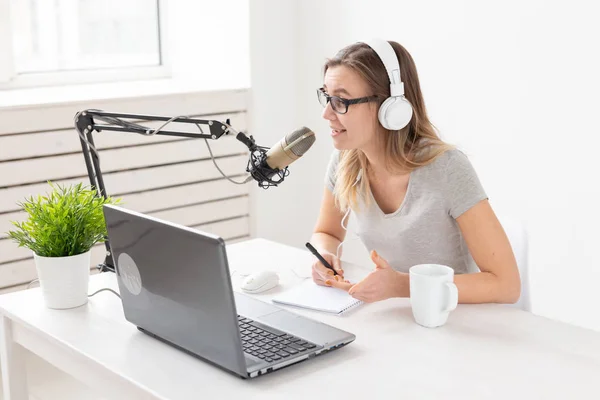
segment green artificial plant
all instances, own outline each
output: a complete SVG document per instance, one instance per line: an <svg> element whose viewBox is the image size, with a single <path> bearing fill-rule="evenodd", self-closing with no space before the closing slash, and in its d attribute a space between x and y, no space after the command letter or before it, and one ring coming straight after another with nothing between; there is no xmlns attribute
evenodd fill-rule
<svg viewBox="0 0 600 400"><path fill-rule="evenodd" d="M17 229L8 232L9 237L18 243L20 247L27 247L39 256L50 257L59 257L72 256L85 253L93 246L104 241L107 234L103 212L103 204L120 204L120 199L105 198L97 195L96 190L82 184L63 186L49 182L52 191L45 196L30 197L17 204L28 214L28 219L23 222L10 221Z"/></svg>

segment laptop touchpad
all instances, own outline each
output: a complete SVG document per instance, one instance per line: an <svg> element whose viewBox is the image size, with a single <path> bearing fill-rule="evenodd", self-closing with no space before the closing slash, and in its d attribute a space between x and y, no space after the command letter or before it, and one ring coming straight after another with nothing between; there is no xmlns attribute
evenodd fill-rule
<svg viewBox="0 0 600 400"><path fill-rule="evenodd" d="M298 316L292 313L287 312L284 310L277 310L279 311L270 314L261 316L258 320L259 321L284 331L288 331L292 330L297 327L298 323Z"/></svg>
<svg viewBox="0 0 600 400"><path fill-rule="evenodd" d="M234 292L236 306L238 314L248 318L255 319L259 318L266 315L276 312L280 310L280 308L273 305L253 298L244 294Z"/></svg>
<svg viewBox="0 0 600 400"><path fill-rule="evenodd" d="M262 322L276 328L317 344L324 345L341 340L346 336L343 332L333 327L311 319L305 318L285 310L281 310L259 318L258 321Z"/></svg>

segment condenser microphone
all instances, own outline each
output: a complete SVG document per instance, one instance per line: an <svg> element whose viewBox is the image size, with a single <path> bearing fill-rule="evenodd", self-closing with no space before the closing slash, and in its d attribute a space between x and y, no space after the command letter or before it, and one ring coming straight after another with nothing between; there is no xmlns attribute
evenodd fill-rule
<svg viewBox="0 0 600 400"><path fill-rule="evenodd" d="M302 127L281 139L277 144L267 151L265 163L271 168L282 170L302 156L313 144L315 141L315 134L308 127Z"/></svg>
<svg viewBox="0 0 600 400"><path fill-rule="evenodd" d="M259 186L266 188L270 186L278 186L289 173L287 167L302 156L313 144L316 140L315 135L309 128L303 127L287 135L266 152L260 149L252 153L247 170L255 180L259 182Z"/></svg>

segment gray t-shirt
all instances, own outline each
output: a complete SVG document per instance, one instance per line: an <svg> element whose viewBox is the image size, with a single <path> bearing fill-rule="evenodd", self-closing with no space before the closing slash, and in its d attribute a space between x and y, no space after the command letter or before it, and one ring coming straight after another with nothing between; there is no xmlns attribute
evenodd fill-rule
<svg viewBox="0 0 600 400"><path fill-rule="evenodd" d="M398 210L390 214L386 214L380 209L371 192L369 207L359 195L359 211L355 213L358 228L357 233L369 252L374 249L398 271L407 272L411 266L424 263L436 263L450 266L457 273L465 273L473 270L474 263L455 219L476 204L487 197L475 171L465 154L458 150L448 150L429 165L418 168L411 172L406 195ZM331 156L325 180L326 186L333 192L339 158L339 151L335 150Z"/></svg>

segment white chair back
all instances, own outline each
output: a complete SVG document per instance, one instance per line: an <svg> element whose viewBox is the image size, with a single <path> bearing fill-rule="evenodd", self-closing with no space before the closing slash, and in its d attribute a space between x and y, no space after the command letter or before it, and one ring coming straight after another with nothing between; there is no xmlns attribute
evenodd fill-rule
<svg viewBox="0 0 600 400"><path fill-rule="evenodd" d="M531 311L530 283L529 274L528 249L528 233L522 221L506 216L500 216L499 220L503 227L507 235L515 256L521 279L521 295L519 301L514 305L526 311Z"/></svg>

